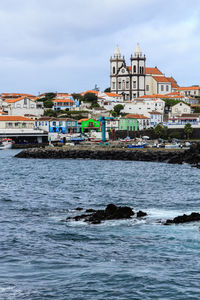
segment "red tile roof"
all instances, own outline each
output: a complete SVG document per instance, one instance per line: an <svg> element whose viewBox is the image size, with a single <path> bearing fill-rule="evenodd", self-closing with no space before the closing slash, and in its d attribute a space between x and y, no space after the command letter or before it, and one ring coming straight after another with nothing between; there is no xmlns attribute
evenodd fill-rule
<svg viewBox="0 0 200 300"><path fill-rule="evenodd" d="M200 86L192 86L188 87L180 87L176 89L180 91L183 90L200 90Z"/></svg>
<svg viewBox="0 0 200 300"><path fill-rule="evenodd" d="M0 121L30 121L34 122L33 121L32 119L21 116L0 116Z"/></svg>
<svg viewBox="0 0 200 300"><path fill-rule="evenodd" d="M152 76L154 80L158 81L156 82L170 83L170 82L166 77L162 76Z"/></svg>
<svg viewBox="0 0 200 300"><path fill-rule="evenodd" d="M172 88L179 88L178 84L177 83L173 77L166 77L171 83Z"/></svg>
<svg viewBox="0 0 200 300"><path fill-rule="evenodd" d="M163 75L163 74L157 67L151 68L153 67L146 67L145 69L145 73L147 74L151 74L154 75L152 74L159 75Z"/></svg>
<svg viewBox="0 0 200 300"><path fill-rule="evenodd" d="M27 98L33 101L37 100L37 98L33 99L32 97L25 96L23 96L18 98L12 99L4 100L4 102L9 103L14 103L19 101L25 98Z"/></svg>
<svg viewBox="0 0 200 300"><path fill-rule="evenodd" d="M110 97L121 97L123 96L115 93L104 93Z"/></svg>
<svg viewBox="0 0 200 300"><path fill-rule="evenodd" d="M74 101L70 99L57 99L52 101L55 103L59 103L57 102L61 103L59 102L64 103L70 103L68 102L73 103L74 103Z"/></svg>
<svg viewBox="0 0 200 300"><path fill-rule="evenodd" d="M136 114L129 114L124 117L123 118L138 119L151 119L147 117L142 115Z"/></svg>

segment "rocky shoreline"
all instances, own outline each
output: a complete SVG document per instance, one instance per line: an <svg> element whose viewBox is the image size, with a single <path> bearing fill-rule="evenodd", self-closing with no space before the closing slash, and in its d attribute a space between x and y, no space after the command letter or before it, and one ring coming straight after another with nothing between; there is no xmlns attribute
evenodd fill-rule
<svg viewBox="0 0 200 300"><path fill-rule="evenodd" d="M191 164L196 167L200 167L200 144L193 144L189 150L170 150L162 149L164 150L156 149L134 149L121 148L117 149L109 148L97 147L99 146L89 148L79 147L73 147L52 148L48 147L44 148L40 148L26 149L17 154L15 157L19 158L23 158L56 159L87 159L110 160L116 160L137 161L162 162L174 164L178 164L187 163Z"/></svg>

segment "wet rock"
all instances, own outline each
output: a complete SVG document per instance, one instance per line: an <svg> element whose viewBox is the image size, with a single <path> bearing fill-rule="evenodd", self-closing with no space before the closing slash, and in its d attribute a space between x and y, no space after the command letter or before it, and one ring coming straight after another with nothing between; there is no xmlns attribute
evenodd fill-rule
<svg viewBox="0 0 200 300"><path fill-rule="evenodd" d="M138 218L142 217L147 216L147 213L146 213L142 211L138 211L137 213L137 217L140 217Z"/></svg>
<svg viewBox="0 0 200 300"><path fill-rule="evenodd" d="M173 219L169 219L163 224L165 225L176 224L185 223L189 222L200 221L200 214L195 212L193 212L189 215L187 215L185 214L181 216L178 216Z"/></svg>
<svg viewBox="0 0 200 300"><path fill-rule="evenodd" d="M76 207L78 208L75 208L75 210L80 211L84 209L80 207Z"/></svg>
<svg viewBox="0 0 200 300"><path fill-rule="evenodd" d="M92 209L88 209L87 208L86 213L92 213L96 211L97 210Z"/></svg>
<svg viewBox="0 0 200 300"><path fill-rule="evenodd" d="M92 224L98 224L102 222L100 221L119 219L127 219L134 215L134 212L131 207L125 206L117 206L111 203L104 209L106 210L98 210L88 209L85 211L91 214L84 214L73 217L69 217L65 220L67 221L72 220L78 221L82 220L86 222L88 222Z"/></svg>

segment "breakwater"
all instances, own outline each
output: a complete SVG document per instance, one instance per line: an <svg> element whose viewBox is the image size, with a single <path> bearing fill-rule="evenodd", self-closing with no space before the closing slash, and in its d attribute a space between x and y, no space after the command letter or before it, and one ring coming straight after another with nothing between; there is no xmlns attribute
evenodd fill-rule
<svg viewBox="0 0 200 300"><path fill-rule="evenodd" d="M128 149L124 148L118 149L98 147L91 148L77 147L49 148L47 147L44 149L39 148L35 149L26 149L17 154L16 157L21 158L29 158L52 159L89 159L112 160L142 161L159 162L164 162L168 163L177 164L188 163L198 165L200 162L200 146L197 144L193 144L190 150L170 150L162 149L164 150L156 149Z"/></svg>

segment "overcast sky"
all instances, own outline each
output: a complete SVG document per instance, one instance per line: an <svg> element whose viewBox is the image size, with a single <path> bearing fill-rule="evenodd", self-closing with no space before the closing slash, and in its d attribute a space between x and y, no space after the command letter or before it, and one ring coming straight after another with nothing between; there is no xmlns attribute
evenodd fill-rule
<svg viewBox="0 0 200 300"><path fill-rule="evenodd" d="M23 92L37 94L47 91L78 92L93 88L96 83L102 91L109 86L109 59L118 44L122 54L126 57L128 65L130 56L134 51L138 41L147 58L146 66L156 66L168 76L173 76L181 86L199 84L200 62L200 0L194 0L73 0L0 0L0 35L1 39L0 50L0 92Z"/></svg>

